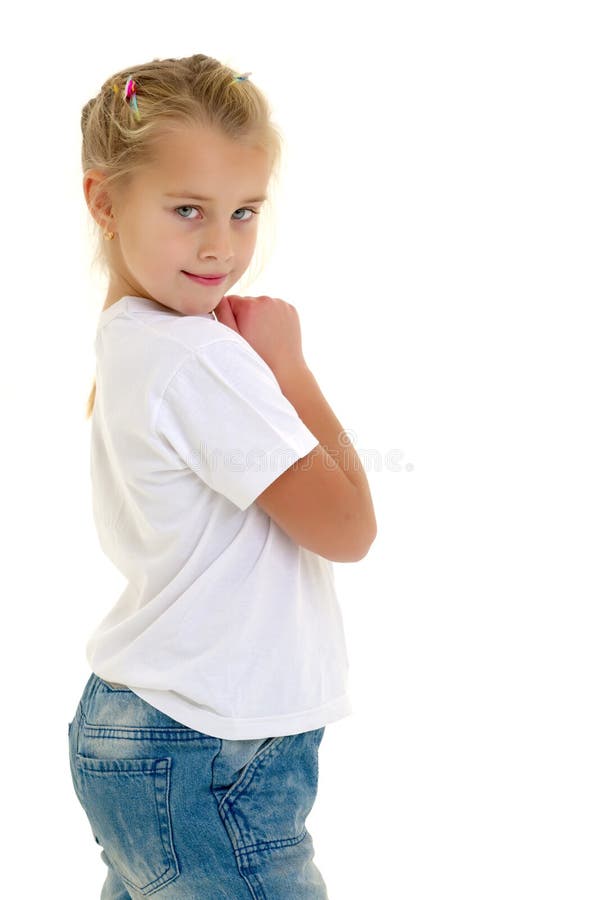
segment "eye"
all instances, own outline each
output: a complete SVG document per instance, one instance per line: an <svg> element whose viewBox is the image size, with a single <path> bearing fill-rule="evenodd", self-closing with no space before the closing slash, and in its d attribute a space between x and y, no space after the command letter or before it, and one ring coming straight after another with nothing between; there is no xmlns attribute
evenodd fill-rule
<svg viewBox="0 0 600 900"><path fill-rule="evenodd" d="M181 206L176 208L176 213L180 210L193 210L198 208L191 206ZM188 219L191 217L189 216L178 216L181 218Z"/></svg>
<svg viewBox="0 0 600 900"><path fill-rule="evenodd" d="M243 220L242 219L236 220L239 221L249 221L257 215L258 215L260 211L249 208L241 208L240 210L236 210L236 212L240 212L246 211L252 213L253 215L248 218Z"/></svg>
<svg viewBox="0 0 600 900"><path fill-rule="evenodd" d="M255 216L259 215L259 211L251 208L242 208L235 211L236 213L245 211L254 214L245 219L237 219L234 221L239 221L246 222L251 221ZM198 211L198 207L185 205L183 206L176 207L176 213L180 210L194 210ZM192 217L188 215L181 215L177 217L187 220L193 220L198 217Z"/></svg>

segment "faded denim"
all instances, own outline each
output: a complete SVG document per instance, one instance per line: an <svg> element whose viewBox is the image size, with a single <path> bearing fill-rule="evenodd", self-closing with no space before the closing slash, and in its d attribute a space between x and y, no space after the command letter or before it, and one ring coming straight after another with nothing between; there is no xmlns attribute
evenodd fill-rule
<svg viewBox="0 0 600 900"><path fill-rule="evenodd" d="M190 729L158 710L123 686L115 687L92 673L87 681L73 719L68 725L70 769L75 792L87 818L108 870L100 900L138 900L152 895L171 900L328 900L325 882L313 859L313 841L304 823L315 801L318 783L318 750L326 728L291 735L245 740L221 739Z"/></svg>

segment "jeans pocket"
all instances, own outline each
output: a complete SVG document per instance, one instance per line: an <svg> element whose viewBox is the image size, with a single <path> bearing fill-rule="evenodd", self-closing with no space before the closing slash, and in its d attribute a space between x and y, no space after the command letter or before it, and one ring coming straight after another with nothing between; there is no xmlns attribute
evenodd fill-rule
<svg viewBox="0 0 600 900"><path fill-rule="evenodd" d="M306 836L305 821L314 804L318 783L318 750L325 728L298 734L271 738L243 769L241 776L219 798L219 811L236 850L250 849L254 850L275 849L298 843Z"/></svg>
<svg viewBox="0 0 600 900"><path fill-rule="evenodd" d="M150 894L177 878L180 872L173 844L170 802L171 757L155 758L91 758L76 752L75 763L78 795L91 826L95 838L124 882L143 895Z"/></svg>

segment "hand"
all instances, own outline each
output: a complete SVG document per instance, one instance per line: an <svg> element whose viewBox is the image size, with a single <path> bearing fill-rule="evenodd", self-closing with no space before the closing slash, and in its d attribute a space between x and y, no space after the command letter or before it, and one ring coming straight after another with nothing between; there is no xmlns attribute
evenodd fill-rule
<svg viewBox="0 0 600 900"><path fill-rule="evenodd" d="M240 334L235 317L229 302L229 297L224 296L219 303L214 309L214 312L220 322Z"/></svg>
<svg viewBox="0 0 600 900"><path fill-rule="evenodd" d="M222 298L215 311L218 320L234 330L246 340L268 365L276 376L287 374L296 369L306 367L306 363L302 351L300 321L296 308L284 300L263 295L259 297L229 295Z"/></svg>

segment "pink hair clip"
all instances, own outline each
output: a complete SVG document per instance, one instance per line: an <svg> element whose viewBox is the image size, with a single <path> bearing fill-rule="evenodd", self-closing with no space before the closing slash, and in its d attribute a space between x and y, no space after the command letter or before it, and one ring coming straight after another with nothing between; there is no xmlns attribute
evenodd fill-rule
<svg viewBox="0 0 600 900"><path fill-rule="evenodd" d="M137 102L137 84L131 75L127 80L124 91L124 99L133 110L136 121L140 121L140 114Z"/></svg>

